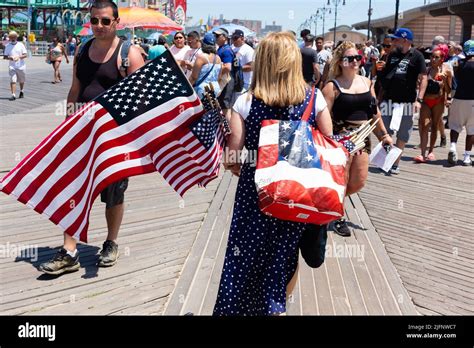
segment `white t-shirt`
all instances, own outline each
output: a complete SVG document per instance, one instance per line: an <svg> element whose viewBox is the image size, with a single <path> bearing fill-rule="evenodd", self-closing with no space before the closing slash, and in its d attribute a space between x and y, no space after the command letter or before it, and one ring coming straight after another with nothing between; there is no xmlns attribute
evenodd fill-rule
<svg viewBox="0 0 474 348"><path fill-rule="evenodd" d="M250 93L246 92L239 96L234 104L233 109L235 112L239 113L244 120L248 117L250 110L252 101L252 97ZM327 106L326 101L321 91L317 89L315 105L315 110L316 114L324 110Z"/></svg>
<svg viewBox="0 0 474 348"><path fill-rule="evenodd" d="M332 53L325 49L323 49L317 53L317 58L319 66L320 72L322 74L324 70L326 63L332 59Z"/></svg>
<svg viewBox="0 0 474 348"><path fill-rule="evenodd" d="M5 48L4 55L13 57L16 56L21 56L28 53L23 43L17 41L15 45L10 42L8 43ZM26 67L24 59L21 59L17 61L9 61L9 69L25 70Z"/></svg>
<svg viewBox="0 0 474 348"><path fill-rule="evenodd" d="M202 54L202 49L200 48L196 48L198 49L189 49L186 53L183 60L188 61L192 64L194 64L197 58ZM186 70L185 73L186 77L190 77L192 73L192 70Z"/></svg>
<svg viewBox="0 0 474 348"><path fill-rule="evenodd" d="M239 58L242 67L254 61L254 49L247 44L244 44L240 47L238 47L232 46L232 49L235 55ZM252 76L253 72L251 71L249 72L243 72L244 81L244 85L248 87L250 84L252 80Z"/></svg>
<svg viewBox="0 0 474 348"><path fill-rule="evenodd" d="M184 58L187 52L191 49L190 47L186 45L183 48L179 49L174 45L169 49L172 54L176 60L184 60Z"/></svg>

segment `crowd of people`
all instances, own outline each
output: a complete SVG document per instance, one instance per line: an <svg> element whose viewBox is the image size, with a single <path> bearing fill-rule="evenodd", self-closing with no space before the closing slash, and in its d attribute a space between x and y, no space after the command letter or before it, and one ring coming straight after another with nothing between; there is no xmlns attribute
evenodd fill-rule
<svg viewBox="0 0 474 348"><path fill-rule="evenodd" d="M139 40L128 46L117 35L116 20L119 16L117 5L108 1L96 1L90 9L94 38L76 48L77 41L64 46L56 40L50 49L49 58L55 69L55 83L60 82L59 65L63 55L68 60L68 50L74 45L75 53L72 85L68 95L68 103L82 103L90 101L151 60L169 50L201 98L206 86L212 85L224 114L230 122L232 132L227 141L227 151L258 151L261 121L277 117L281 120L301 120L303 111L309 110L309 123L327 136L349 132L375 117L379 121L373 132L378 141L387 147L396 146L402 150L410 139L415 114L419 112L420 155L413 159L420 163L434 160L433 148L439 131L444 135L443 112L449 108L450 148L448 160L455 165L457 160L456 143L460 133L465 127L467 134L463 165L471 165L471 153L474 136L473 90L474 72L474 41L470 40L462 46L436 38L428 51L413 48L413 32L407 28L400 28L385 37L382 44L377 47L370 40L364 43L340 42L334 47L326 47L323 37L314 37L308 29L301 32L302 46L298 45L296 35L291 32L270 33L255 47L251 46L240 29L230 33L224 29L218 29L203 36L196 32L175 32L171 47L163 36L152 46L145 49ZM238 157L226 156L224 167L239 178L227 248L214 315L278 315L286 312L286 301L293 289L297 275L299 250L310 267L319 267L323 260L328 227L281 220L261 213L254 181L256 168L251 161L238 161ZM101 200L105 203L108 234L99 258L99 266L114 266L118 259L118 235L124 211L123 204L128 181L123 180L107 187L101 194ZM76 248L76 240L65 233L63 246L53 258L39 266L42 272L57 275L79 269L79 254ZM350 158L347 168L347 195L357 193L363 188L368 175L369 156L372 146L368 138L364 148ZM5 58L9 59L12 93L18 80L23 91L24 75L20 72L27 51L15 44L15 34L5 52ZM335 233L348 237L351 232L344 218L334 223ZM400 174L400 156L389 171L391 175ZM123 65L124 56L130 64ZM398 122L394 113L401 114Z"/></svg>

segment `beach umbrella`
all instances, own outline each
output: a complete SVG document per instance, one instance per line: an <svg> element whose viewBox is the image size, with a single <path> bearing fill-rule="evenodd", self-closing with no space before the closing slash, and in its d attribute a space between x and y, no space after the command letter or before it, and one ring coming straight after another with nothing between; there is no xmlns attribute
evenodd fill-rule
<svg viewBox="0 0 474 348"><path fill-rule="evenodd" d="M229 33L231 36L235 31L236 30L241 30L243 31L245 36L248 37L255 37L256 33L244 26L231 23L230 24L226 24L213 27L210 31L211 32L215 31L215 30L220 28L222 29L226 29Z"/></svg>
<svg viewBox="0 0 474 348"><path fill-rule="evenodd" d="M130 7L128 8L120 8L119 12L120 22L118 26L119 29L128 28L135 28L140 27L146 29L169 30L181 30L184 28L179 25L163 14L158 11L150 9L146 9L137 7Z"/></svg>

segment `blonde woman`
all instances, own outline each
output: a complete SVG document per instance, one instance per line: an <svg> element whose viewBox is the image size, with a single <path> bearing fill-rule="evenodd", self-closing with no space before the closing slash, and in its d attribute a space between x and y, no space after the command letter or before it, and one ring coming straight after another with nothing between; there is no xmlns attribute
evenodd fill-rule
<svg viewBox="0 0 474 348"><path fill-rule="evenodd" d="M258 148L261 122L266 119L299 120L309 102L312 92L304 81L302 71L302 57L298 46L291 33L270 33L258 46L255 57L253 79L249 90L238 98L233 108L231 119L232 134L229 138L226 158L230 159L245 146L250 154L242 165L236 162L226 162L225 167L240 177L234 205L234 209L224 265L216 304L214 310L214 315L278 315L286 312L286 298L291 292L295 282L298 259L298 245L307 224L279 220L262 214L258 205L258 197L254 181L256 166L250 159L255 159ZM309 121L325 135L332 135L330 115L321 92L316 89L315 104Z"/></svg>
<svg viewBox="0 0 474 348"><path fill-rule="evenodd" d="M345 41L336 49L330 66L329 81L322 90L332 117L335 134L352 130L373 117L380 118L380 112L375 101L375 91L370 79L358 74L362 58L355 45L349 41ZM368 175L369 154L371 149L370 139L368 138L364 149L352 157L347 168L349 175L346 195L354 194L363 188ZM392 145L392 139L386 130L382 121L380 119L374 132L378 139L388 145ZM335 232L343 236L349 236L351 232L345 220L341 219L335 222Z"/></svg>

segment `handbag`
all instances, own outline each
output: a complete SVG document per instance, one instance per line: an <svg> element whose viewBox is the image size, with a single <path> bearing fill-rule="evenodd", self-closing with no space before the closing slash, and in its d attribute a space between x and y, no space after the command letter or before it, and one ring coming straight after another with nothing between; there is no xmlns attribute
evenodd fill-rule
<svg viewBox="0 0 474 348"><path fill-rule="evenodd" d="M308 122L314 107L315 90L313 86L311 98L300 121L263 120L261 125L255 181L259 199L259 209L265 214L283 220L323 225L340 218L344 215L344 209L343 202L346 190L346 176L345 169L350 154L339 142L323 135L319 130L312 127Z"/></svg>

